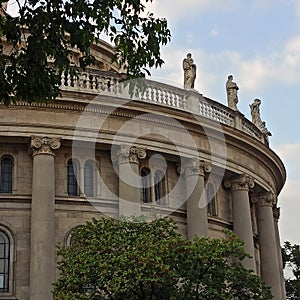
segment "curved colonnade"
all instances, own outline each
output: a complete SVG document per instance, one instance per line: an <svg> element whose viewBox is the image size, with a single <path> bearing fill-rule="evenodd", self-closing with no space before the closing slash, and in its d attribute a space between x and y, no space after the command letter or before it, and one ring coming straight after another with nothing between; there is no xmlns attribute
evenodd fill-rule
<svg viewBox="0 0 300 300"><path fill-rule="evenodd" d="M245 260L245 266L261 276L272 288L275 299L285 299L277 222L279 217L277 198L284 184L286 176L282 162L270 148L263 134L239 112L235 112L219 103L204 97L195 91L188 91L147 80L145 90L132 97L112 72L89 70L76 78L62 78L62 98L48 105L19 103L9 107L1 106L0 134L1 138L0 157L11 157L13 164L11 193L0 194L1 223L15 235L14 258L10 273L10 287L6 295L22 300L51 299L51 283L55 278L55 242L64 242L71 228L93 217L126 215L148 213L154 208L162 215L170 215L176 219L183 234L189 238L196 236L222 237L224 228L232 229L244 240L246 252L252 257ZM77 194L71 196L69 192L70 179L75 174ZM85 165L88 160L93 162L94 170L88 177ZM214 193L208 197L207 186L213 186ZM208 207L213 202L213 213L207 213ZM142 169L151 171L140 178ZM156 170L161 175L160 179L155 179ZM67 168L71 158L72 169ZM85 183L89 177L90 184Z"/></svg>

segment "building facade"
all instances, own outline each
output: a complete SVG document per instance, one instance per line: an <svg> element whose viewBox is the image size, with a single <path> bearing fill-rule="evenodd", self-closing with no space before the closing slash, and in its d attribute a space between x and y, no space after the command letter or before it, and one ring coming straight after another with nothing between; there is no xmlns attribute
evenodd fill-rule
<svg viewBox="0 0 300 300"><path fill-rule="evenodd" d="M128 85L121 83L122 71L111 63L113 48L103 41L91 49L96 58L96 65L75 76L62 77L62 96L50 104L30 104L19 102L8 107L0 104L0 240L0 299L37 300L51 300L51 285L57 275L56 264L56 243L68 244L70 230L92 218L111 217L117 218L121 215L148 214L154 210L163 216L168 214L176 220L183 235L190 239L195 236L222 237L224 228L233 230L244 240L246 252L252 256L243 263L270 284L275 300L285 299L285 295L278 228L279 210L277 206L278 196L285 182L286 176L285 169L280 159L269 147L264 133L240 113L204 96L192 89L187 90L148 80L135 82L137 87L133 94ZM73 53L73 65L77 65L79 54Z"/></svg>

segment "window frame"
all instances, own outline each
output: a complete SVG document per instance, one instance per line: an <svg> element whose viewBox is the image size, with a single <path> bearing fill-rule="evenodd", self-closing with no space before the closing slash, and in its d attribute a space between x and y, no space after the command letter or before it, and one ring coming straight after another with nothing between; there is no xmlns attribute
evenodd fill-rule
<svg viewBox="0 0 300 300"><path fill-rule="evenodd" d="M212 199L208 202L207 203L207 215L211 217L215 217L218 216L217 197L217 195L215 187L213 183L209 182L208 182L206 186L206 196L207 202L210 198ZM212 195L213 193L213 197Z"/></svg>
<svg viewBox="0 0 300 300"><path fill-rule="evenodd" d="M11 194L13 193L14 183L13 185L14 169L14 160L11 156L5 155L1 157L0 164L0 194ZM11 169L8 171L3 169L8 167L3 166L3 162L5 161L9 161L10 163L9 168ZM8 189L5 188L6 185L8 185Z"/></svg>
<svg viewBox="0 0 300 300"><path fill-rule="evenodd" d="M73 196L75 197L80 196L80 184L79 179L80 163L78 159L74 158L71 158L67 160L67 195L72 197ZM70 169L72 165L72 173L70 173L71 169ZM72 182L70 181L72 178Z"/></svg>

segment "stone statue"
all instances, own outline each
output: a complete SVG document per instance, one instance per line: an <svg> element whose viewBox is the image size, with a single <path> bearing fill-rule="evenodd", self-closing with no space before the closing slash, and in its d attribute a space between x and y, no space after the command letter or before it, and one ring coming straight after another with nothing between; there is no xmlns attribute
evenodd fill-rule
<svg viewBox="0 0 300 300"><path fill-rule="evenodd" d="M226 84L226 88L228 104L228 107L232 109L233 110L238 111L237 107L238 99L237 92L239 89L236 83L234 82L233 81L233 76L231 75L229 75Z"/></svg>
<svg viewBox="0 0 300 300"><path fill-rule="evenodd" d="M249 105L251 110L252 122L255 125L259 128L261 129L261 127L263 123L260 116L260 108L261 100L257 99L255 99L253 103L250 105Z"/></svg>
<svg viewBox="0 0 300 300"><path fill-rule="evenodd" d="M249 105L251 110L252 122L255 126L259 128L263 135L264 139L266 145L269 145L269 136L271 136L272 135L270 131L269 132L267 128L265 122L261 120L260 113L260 108L261 100L259 99L255 99L253 103L250 105Z"/></svg>
<svg viewBox="0 0 300 300"><path fill-rule="evenodd" d="M186 59L185 57L183 61L184 79L184 88L187 89L193 89L196 76L196 65L195 65L190 53L188 53Z"/></svg>

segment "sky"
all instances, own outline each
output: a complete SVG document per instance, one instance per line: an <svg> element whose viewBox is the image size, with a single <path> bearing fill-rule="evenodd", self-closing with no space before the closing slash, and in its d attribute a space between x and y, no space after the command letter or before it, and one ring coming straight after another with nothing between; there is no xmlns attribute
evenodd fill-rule
<svg viewBox="0 0 300 300"><path fill-rule="evenodd" d="M300 202L297 197L300 193L300 133L299 117L300 107L299 97L300 81L300 0L155 0L151 4L147 4L149 10L154 12L156 16L167 18L172 35L172 41L162 49L162 57L166 61L161 69L153 70L151 79L182 87L183 83L182 61L188 52L192 53L193 59L197 66L197 76L194 89L205 96L227 105L225 83L229 74L234 75L234 80L240 88L238 109L251 121L249 105L256 98L261 99L261 117L273 135L270 139L270 147L282 158L287 170L287 182L279 197L278 205L281 209L281 215L279 225L282 243L288 239L291 243L300 243ZM10 0L8 10L12 9L12 5Z"/></svg>
<svg viewBox="0 0 300 300"><path fill-rule="evenodd" d="M166 17L172 34L172 39L168 46L162 49L162 54L165 64L161 69L153 70L151 79L182 87L183 81L182 59L190 52L197 66L197 76L194 89L205 96L227 105L225 83L229 74L234 75L234 80L239 87L239 98L238 109L251 121L249 104L256 98L261 99L261 117L273 135L270 139L270 147L277 153L284 163L287 171L287 181L284 188L279 196L278 205L281 209L281 216L279 222L279 227L282 243L287 240L293 243L300 244L300 199L300 154L300 114L300 0L156 0L148 8L158 16Z"/></svg>

